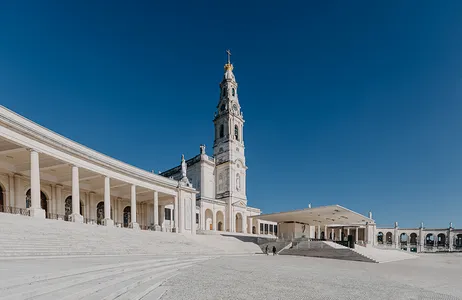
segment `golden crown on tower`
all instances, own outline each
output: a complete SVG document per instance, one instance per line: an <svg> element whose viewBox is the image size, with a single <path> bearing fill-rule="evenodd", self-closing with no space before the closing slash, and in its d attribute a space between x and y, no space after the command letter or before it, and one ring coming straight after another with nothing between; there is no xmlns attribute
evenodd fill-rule
<svg viewBox="0 0 462 300"><path fill-rule="evenodd" d="M227 64L225 64L224 69L226 71L230 70L231 71L233 70L233 66L230 61L231 54L230 50L226 50L226 51L228 58Z"/></svg>

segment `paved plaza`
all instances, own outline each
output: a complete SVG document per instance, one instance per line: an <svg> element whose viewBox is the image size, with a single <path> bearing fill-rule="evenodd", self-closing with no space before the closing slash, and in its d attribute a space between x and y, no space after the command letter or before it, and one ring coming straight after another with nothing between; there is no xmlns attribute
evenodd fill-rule
<svg viewBox="0 0 462 300"><path fill-rule="evenodd" d="M166 291L161 300L194 299L356 299L462 299L461 271L462 263L462 255L454 254L427 254L417 259L379 264L301 257L255 255L257 256L223 257L202 262L197 266L188 269L165 283Z"/></svg>
<svg viewBox="0 0 462 300"><path fill-rule="evenodd" d="M253 255L204 256L200 255L180 256L174 255L158 256L146 255L63 257L43 258L38 257L20 258L11 257L0 259L0 299L160 299L164 300L177 299L366 299L462 299L462 285L460 284L461 254L425 254L416 259L379 264L305 257Z"/></svg>

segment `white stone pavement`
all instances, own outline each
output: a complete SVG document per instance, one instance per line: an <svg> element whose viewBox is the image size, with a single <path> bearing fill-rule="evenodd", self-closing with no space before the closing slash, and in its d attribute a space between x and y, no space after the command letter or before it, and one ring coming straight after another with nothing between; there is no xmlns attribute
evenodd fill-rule
<svg viewBox="0 0 462 300"><path fill-rule="evenodd" d="M207 261L185 271L163 284L164 294L161 300L201 299L356 299L462 299L462 287L460 283L462 264L462 256L455 254L423 256L416 259L380 264L303 257L273 256L260 255L243 257L224 257Z"/></svg>

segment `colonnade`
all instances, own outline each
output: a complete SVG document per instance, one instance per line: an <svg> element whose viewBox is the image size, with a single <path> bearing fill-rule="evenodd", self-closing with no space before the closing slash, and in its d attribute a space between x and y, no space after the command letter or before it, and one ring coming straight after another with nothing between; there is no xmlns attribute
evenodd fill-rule
<svg viewBox="0 0 462 300"><path fill-rule="evenodd" d="M187 230L191 227L191 233L195 233L196 220L195 197L192 199L179 199L177 194L181 195L182 190L178 190L176 195L172 195L173 199L174 223L174 231L179 232ZM45 218L45 210L41 208L41 192L40 177L39 154L36 150L30 149L30 202L29 213L31 217ZM80 190L79 167L72 165L71 169L72 181L71 179L72 201L72 212L69 217L70 221L81 223L84 221L80 211ZM114 226L114 221L111 217L111 192L110 177L104 175L104 214L103 225L110 226ZM130 190L130 222L129 227L135 229L139 229L140 227L137 221L137 195L136 190L137 186L131 183ZM160 230L159 217L159 192L153 189L153 220L155 230ZM53 198L62 199L62 185L57 185L52 190ZM185 216L185 205L190 206L191 216ZM91 203L93 192L89 192L88 202ZM186 224L187 219L191 219L191 224ZM165 214L162 210L161 214ZM185 203L188 201L192 203Z"/></svg>

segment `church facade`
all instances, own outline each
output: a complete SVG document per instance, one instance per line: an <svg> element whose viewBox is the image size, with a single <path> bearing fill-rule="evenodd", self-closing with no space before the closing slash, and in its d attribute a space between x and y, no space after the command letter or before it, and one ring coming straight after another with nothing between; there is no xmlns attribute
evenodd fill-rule
<svg viewBox="0 0 462 300"><path fill-rule="evenodd" d="M198 216L198 229L205 230L260 234L261 233L277 234L277 225L272 222L263 222L249 218L261 213L259 209L248 206L246 187L246 177L247 167L245 155L244 134L244 119L238 95L238 86L228 52L228 61L224 67L224 75L220 85L220 94L214 120L214 133L213 156L209 156L206 152L205 144L200 146L200 151L198 155L186 161L188 183L198 190L198 194L196 195ZM159 174L175 180L180 180L182 176L182 169L181 165Z"/></svg>

